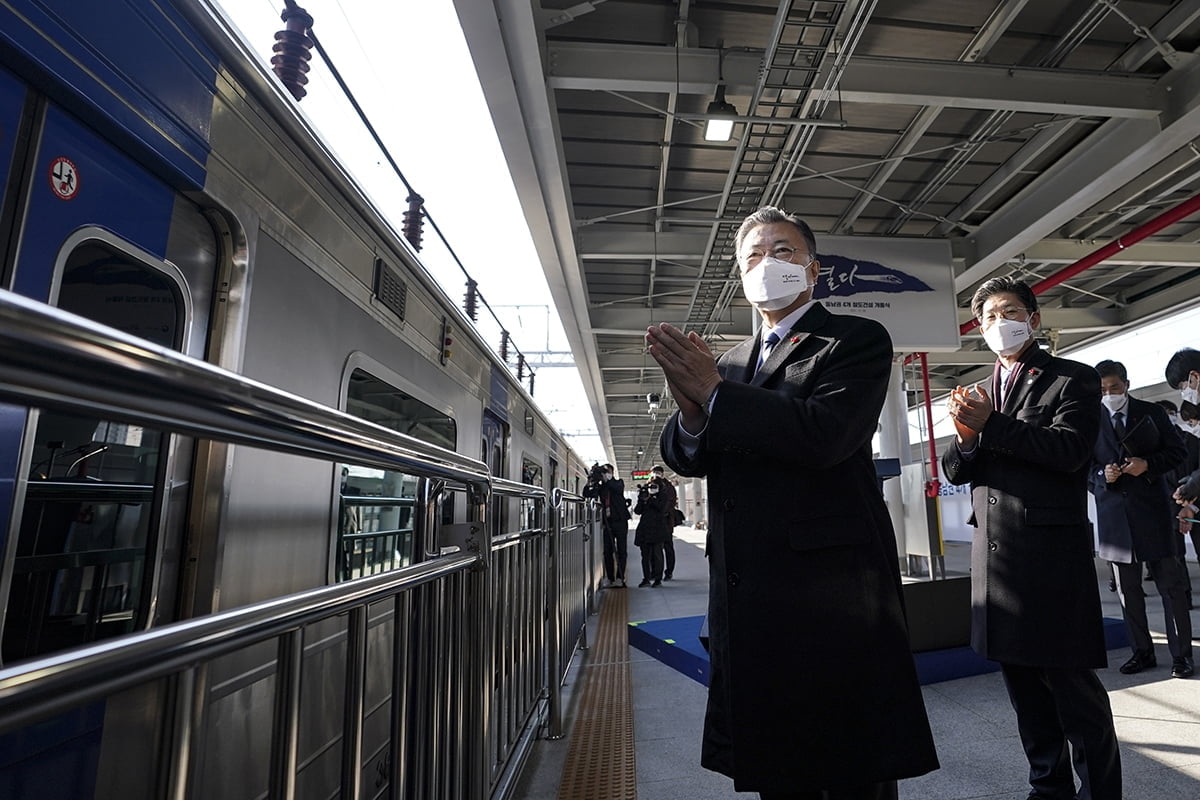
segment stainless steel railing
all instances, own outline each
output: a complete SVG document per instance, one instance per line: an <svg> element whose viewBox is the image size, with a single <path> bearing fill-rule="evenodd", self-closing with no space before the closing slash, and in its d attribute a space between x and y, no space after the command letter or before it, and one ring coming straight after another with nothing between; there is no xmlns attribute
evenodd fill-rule
<svg viewBox="0 0 1200 800"><path fill-rule="evenodd" d="M263 449L405 472L419 477L413 513L414 552L419 562L391 571L170 625L0 669L0 734L100 701L129 702L158 718L144 752L158 756L155 798L224 797L220 766L205 762L223 713L216 700L237 691L236 681L218 680L224 658L272 647L269 676L270 695L269 711L244 723L264 727L270 750L263 788L271 797L294 798L301 780L316 770L301 764L301 710L322 665L340 661L342 719L328 758L337 759L340 797L357 798L379 791L362 784L370 766L394 797L499 798L507 795L546 705L555 705L561 730L561 703L557 700L563 667L585 627L579 608L594 586L594 557L577 521L583 510L562 516L576 497L559 494L551 512L544 489L490 478L483 463L443 450L13 294L0 291L0 400L96 415ZM455 547L443 547L439 505L448 487L467 494L469 524L455 527ZM486 515L493 497L518 505L517 528L489 536ZM390 673L382 690L366 665L381 645L391 649ZM313 658L318 642L333 642L338 659Z"/></svg>

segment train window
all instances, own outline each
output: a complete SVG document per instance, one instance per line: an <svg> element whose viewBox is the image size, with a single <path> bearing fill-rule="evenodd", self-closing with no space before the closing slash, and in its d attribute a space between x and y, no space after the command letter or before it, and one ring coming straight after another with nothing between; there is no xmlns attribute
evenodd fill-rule
<svg viewBox="0 0 1200 800"><path fill-rule="evenodd" d="M5 663L132 631L144 625L151 596L155 553L163 509L168 437L156 430L82 415L43 411L37 417L20 520L2 642ZM164 273L100 242L89 241L72 251L64 264L58 304L61 308L175 349L181 347L186 310L179 286Z"/></svg>
<svg viewBox="0 0 1200 800"><path fill-rule="evenodd" d="M543 468L538 462L526 456L522 455L522 465L521 482L527 484L539 486L543 486Z"/></svg>
<svg viewBox="0 0 1200 800"><path fill-rule="evenodd" d="M342 581L399 568L414 561L414 518L417 478L397 471L343 465L341 470L336 579ZM347 390L346 413L452 451L457 445L457 426L454 419L360 369L354 369ZM451 496L443 507L444 521L453 521L453 505Z"/></svg>

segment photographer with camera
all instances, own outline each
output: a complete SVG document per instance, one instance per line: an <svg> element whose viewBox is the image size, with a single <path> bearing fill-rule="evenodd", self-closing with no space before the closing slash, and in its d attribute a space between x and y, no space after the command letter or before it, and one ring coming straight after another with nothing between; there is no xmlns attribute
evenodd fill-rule
<svg viewBox="0 0 1200 800"><path fill-rule="evenodd" d="M635 544L640 548L643 578L638 588L650 587L658 587L662 585L665 543L670 538L672 529L668 521L674 503L662 489L659 480L652 479L645 484L639 487L638 497L634 512L640 516L635 535Z"/></svg>
<svg viewBox="0 0 1200 800"><path fill-rule="evenodd" d="M589 473L588 483L582 493L584 497L597 498L601 507L604 574L609 586L625 588L629 510L624 498L624 482L615 477L613 464L597 465L593 465Z"/></svg>
<svg viewBox="0 0 1200 800"><path fill-rule="evenodd" d="M678 524L682 524L682 520L677 508L678 502L676 489L665 477L664 468L656 464L652 469L652 482L658 485L662 498L662 505L664 509L665 523L667 533L663 544L664 566L662 580L667 581L672 579L676 561L676 555L674 550L673 533L674 527Z"/></svg>

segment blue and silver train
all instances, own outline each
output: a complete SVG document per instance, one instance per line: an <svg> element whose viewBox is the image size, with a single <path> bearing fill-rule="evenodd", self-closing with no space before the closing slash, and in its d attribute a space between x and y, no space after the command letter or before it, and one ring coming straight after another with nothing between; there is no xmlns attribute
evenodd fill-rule
<svg viewBox="0 0 1200 800"><path fill-rule="evenodd" d="M204 0L0 0L0 688L0 798L478 798L507 796L532 736L559 723L558 685L583 632L597 577L589 510L578 497L588 471L527 393L308 127L282 85L254 59L219 8Z"/></svg>

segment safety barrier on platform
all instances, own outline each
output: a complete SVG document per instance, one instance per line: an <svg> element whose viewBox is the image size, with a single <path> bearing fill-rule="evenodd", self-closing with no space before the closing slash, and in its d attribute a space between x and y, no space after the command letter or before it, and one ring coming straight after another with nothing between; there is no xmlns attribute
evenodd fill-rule
<svg viewBox="0 0 1200 800"><path fill-rule="evenodd" d="M265 750L262 790L275 799L315 794L305 782L326 777L339 797L504 798L510 794L520 765L540 725L561 733L560 685L576 646L585 642L586 619L596 585L595 510L576 495L492 478L483 464L16 295L0 290L0 400L36 407L87 413L218 441L335 462L349 462L418 476L411 528L413 562L396 569L95 643L0 669L0 735L89 708L104 708L104 736L131 735L116 723L122 713L146 716L143 769L157 768L155 798L238 797L252 787L225 787L233 762ZM466 496L468 523L442 525L442 502L450 492ZM490 516L491 508L518 508L518 512Z"/></svg>

